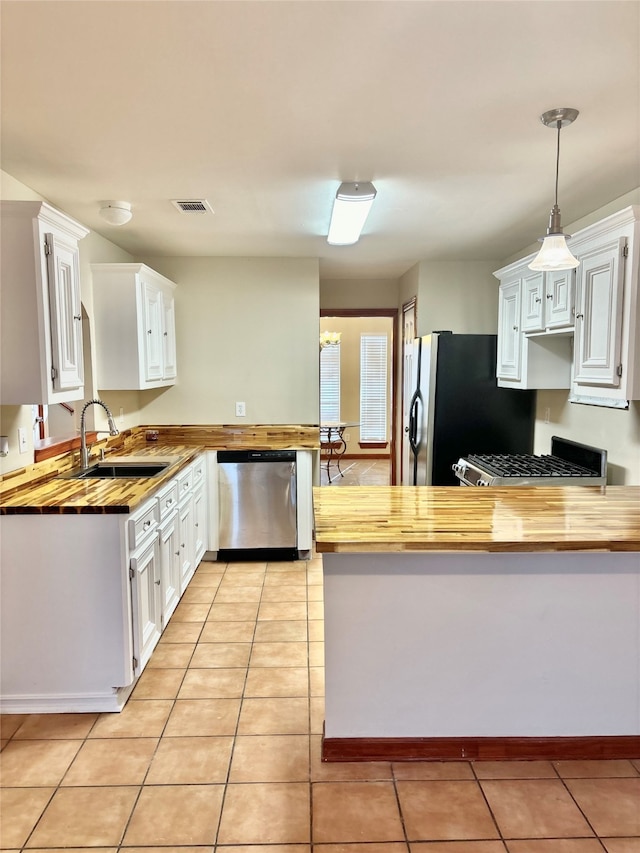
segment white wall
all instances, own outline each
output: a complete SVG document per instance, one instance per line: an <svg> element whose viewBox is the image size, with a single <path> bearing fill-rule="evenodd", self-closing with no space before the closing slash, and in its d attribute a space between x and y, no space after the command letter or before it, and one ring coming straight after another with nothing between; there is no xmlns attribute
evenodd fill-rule
<svg viewBox="0 0 640 853"><path fill-rule="evenodd" d="M259 258L138 258L176 283L176 318L178 383L165 391L141 392L140 422L145 423L210 423L317 424L319 401L319 284L317 259ZM235 417L235 401L246 402L246 418ZM117 410L119 394L113 392L107 395Z"/></svg>
<svg viewBox="0 0 640 853"><path fill-rule="evenodd" d="M398 304L399 284L398 279L320 279L320 309L359 309L396 308Z"/></svg>
<svg viewBox="0 0 640 853"><path fill-rule="evenodd" d="M418 266L419 285L417 294L417 335L424 335L436 330L450 330L455 333L477 333L488 334L497 332L498 305L496 281L492 274L495 267L494 262L480 261L421 261Z"/></svg>

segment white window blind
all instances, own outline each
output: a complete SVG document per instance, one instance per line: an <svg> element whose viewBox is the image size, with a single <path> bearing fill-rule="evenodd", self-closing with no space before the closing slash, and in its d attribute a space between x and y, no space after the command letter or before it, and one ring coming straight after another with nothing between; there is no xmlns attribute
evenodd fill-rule
<svg viewBox="0 0 640 853"><path fill-rule="evenodd" d="M320 357L320 417L321 423L340 422L340 343L334 345L326 346L321 350Z"/></svg>
<svg viewBox="0 0 640 853"><path fill-rule="evenodd" d="M387 335L363 334L361 338L360 357L360 441L387 442Z"/></svg>

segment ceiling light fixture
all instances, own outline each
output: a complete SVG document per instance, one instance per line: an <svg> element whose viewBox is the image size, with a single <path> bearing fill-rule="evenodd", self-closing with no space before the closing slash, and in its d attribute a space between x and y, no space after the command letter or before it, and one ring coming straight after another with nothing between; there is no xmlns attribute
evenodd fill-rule
<svg viewBox="0 0 640 853"><path fill-rule="evenodd" d="M557 129L556 177L555 182L555 202L550 212L549 223L546 236L540 239L542 246L538 254L529 266L530 269L538 271L548 271L570 269L576 268L579 264L579 260L574 257L566 244L566 239L572 235L565 235L562 228L560 210L558 206L558 185L560 142L560 131L562 127L572 124L579 114L578 109L568 108L557 108L546 111L539 118L545 126Z"/></svg>
<svg viewBox="0 0 640 853"><path fill-rule="evenodd" d="M124 225L132 219L131 204L125 201L107 201L102 203L99 212L103 219L111 225L116 226Z"/></svg>
<svg viewBox="0 0 640 853"><path fill-rule="evenodd" d="M334 245L348 245L357 243L376 195L376 190L372 183L368 182L364 183L352 182L350 183L343 183L339 186L334 203L327 239L328 243Z"/></svg>
<svg viewBox="0 0 640 853"><path fill-rule="evenodd" d="M336 346L340 344L341 336L341 332L324 331L320 333L320 350L327 346Z"/></svg>

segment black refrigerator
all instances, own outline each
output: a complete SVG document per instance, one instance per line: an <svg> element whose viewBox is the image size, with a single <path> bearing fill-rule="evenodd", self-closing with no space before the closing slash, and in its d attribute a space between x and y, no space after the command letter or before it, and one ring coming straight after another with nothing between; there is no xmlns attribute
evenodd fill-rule
<svg viewBox="0 0 640 853"><path fill-rule="evenodd" d="M532 454L535 417L535 391L497 387L496 374L497 335L455 334L448 332L434 332L430 335L415 339L412 362L413 390L408 428L410 449L408 471L404 472L403 481L405 485L423 485L446 486L460 484L451 467L460 457L472 454Z"/></svg>

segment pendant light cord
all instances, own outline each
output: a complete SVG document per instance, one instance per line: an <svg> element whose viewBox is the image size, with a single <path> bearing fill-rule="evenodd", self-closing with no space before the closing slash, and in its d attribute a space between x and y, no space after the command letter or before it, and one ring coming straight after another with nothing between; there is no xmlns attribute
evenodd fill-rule
<svg viewBox="0 0 640 853"><path fill-rule="evenodd" d="M558 202L558 190L559 168L560 144L560 132L562 125L561 119L557 121L557 145L556 168L555 193L555 205L557 208Z"/></svg>

